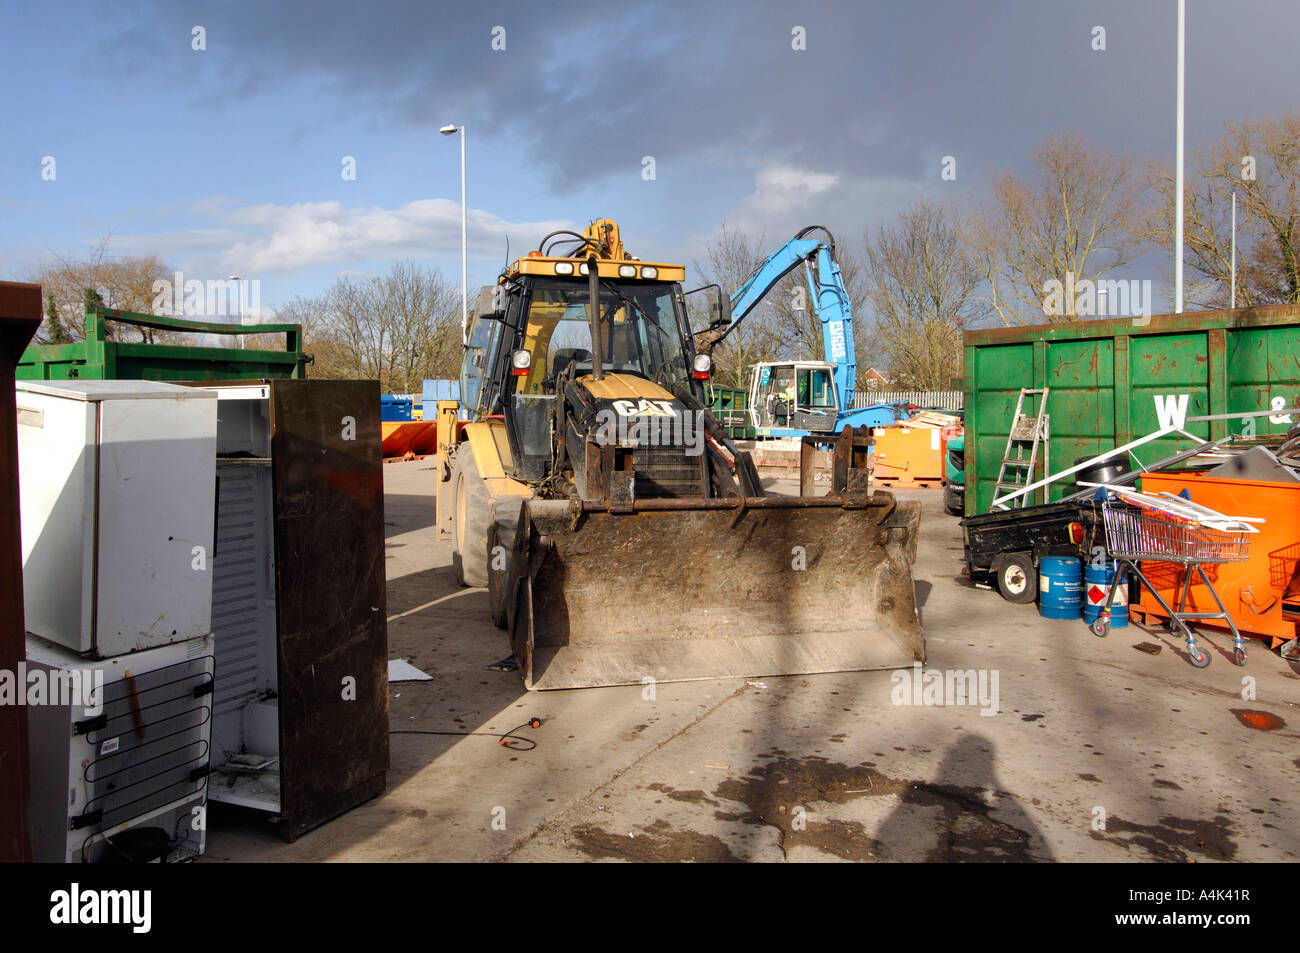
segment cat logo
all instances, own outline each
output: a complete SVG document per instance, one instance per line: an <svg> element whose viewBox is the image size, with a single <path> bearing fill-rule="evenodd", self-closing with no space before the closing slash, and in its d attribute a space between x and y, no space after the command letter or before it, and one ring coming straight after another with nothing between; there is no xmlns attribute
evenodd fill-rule
<svg viewBox="0 0 1300 953"><path fill-rule="evenodd" d="M614 401L613 406L616 412L622 417L646 416L657 417L676 417L671 400L642 398L637 401L623 399Z"/></svg>

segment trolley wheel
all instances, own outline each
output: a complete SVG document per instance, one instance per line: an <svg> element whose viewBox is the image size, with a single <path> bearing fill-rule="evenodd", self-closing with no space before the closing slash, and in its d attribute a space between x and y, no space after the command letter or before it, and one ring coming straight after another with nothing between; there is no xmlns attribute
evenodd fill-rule
<svg viewBox="0 0 1300 953"><path fill-rule="evenodd" d="M1032 557L1028 554L1013 553L1000 555L994 562L992 567L999 592L1006 601L1018 604L1033 603L1037 594L1037 573L1033 566Z"/></svg>
<svg viewBox="0 0 1300 953"><path fill-rule="evenodd" d="M1205 668L1210 664L1211 656L1198 646L1193 647L1188 646L1189 660L1194 667L1201 668Z"/></svg>
<svg viewBox="0 0 1300 953"><path fill-rule="evenodd" d="M1109 628L1109 620L1099 617L1091 624L1091 629L1096 636L1103 638L1107 636Z"/></svg>
<svg viewBox="0 0 1300 953"><path fill-rule="evenodd" d="M1241 647L1234 647L1234 661L1237 666L1243 666L1246 664L1247 654L1245 649Z"/></svg>

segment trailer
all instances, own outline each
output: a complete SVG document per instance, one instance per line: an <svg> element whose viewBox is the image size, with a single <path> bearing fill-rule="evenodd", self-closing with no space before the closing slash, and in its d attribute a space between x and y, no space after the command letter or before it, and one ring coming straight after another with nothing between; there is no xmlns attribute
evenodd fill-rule
<svg viewBox="0 0 1300 953"><path fill-rule="evenodd" d="M1094 546L1101 546L1104 534L1099 504L1090 498L1060 501L1038 506L990 512L965 518L961 521L967 570L973 582L980 576L992 576L992 583L1006 600L1020 604L1033 602L1038 591L1037 578L1038 565L1045 556L1073 556L1088 559Z"/></svg>

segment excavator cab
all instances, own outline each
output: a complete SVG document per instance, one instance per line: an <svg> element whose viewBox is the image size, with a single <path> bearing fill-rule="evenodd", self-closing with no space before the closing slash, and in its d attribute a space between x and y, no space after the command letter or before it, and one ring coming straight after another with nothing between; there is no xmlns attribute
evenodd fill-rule
<svg viewBox="0 0 1300 953"><path fill-rule="evenodd" d="M527 688L568 688L747 675L753 676L905 666L924 657L910 572L920 509L868 488L866 431L841 440L831 495L813 498L768 495L749 456L732 442L705 407L703 389L712 361L695 350L681 287L683 266L641 261L625 253L615 223L599 219L582 232L548 236L536 251L505 268L497 285L480 293L466 348L461 390L473 420L457 423L453 407L439 407L437 527L453 548L453 563L461 583L488 587L492 619L507 631Z"/></svg>
<svg viewBox="0 0 1300 953"><path fill-rule="evenodd" d="M752 367L750 406L751 423L761 436L796 436L805 433L835 433L838 410L833 374L834 365L823 362L799 361L781 363L765 362Z"/></svg>

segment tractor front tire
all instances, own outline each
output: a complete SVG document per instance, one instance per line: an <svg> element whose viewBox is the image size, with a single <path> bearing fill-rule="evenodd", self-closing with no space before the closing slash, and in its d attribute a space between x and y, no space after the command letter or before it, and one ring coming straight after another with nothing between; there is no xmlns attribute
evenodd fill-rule
<svg viewBox="0 0 1300 953"><path fill-rule="evenodd" d="M489 585L488 559L488 531L492 521L491 495L477 468L469 445L462 445L457 451L452 471L453 495L452 499L453 547L453 567L458 583L463 586L481 588Z"/></svg>

